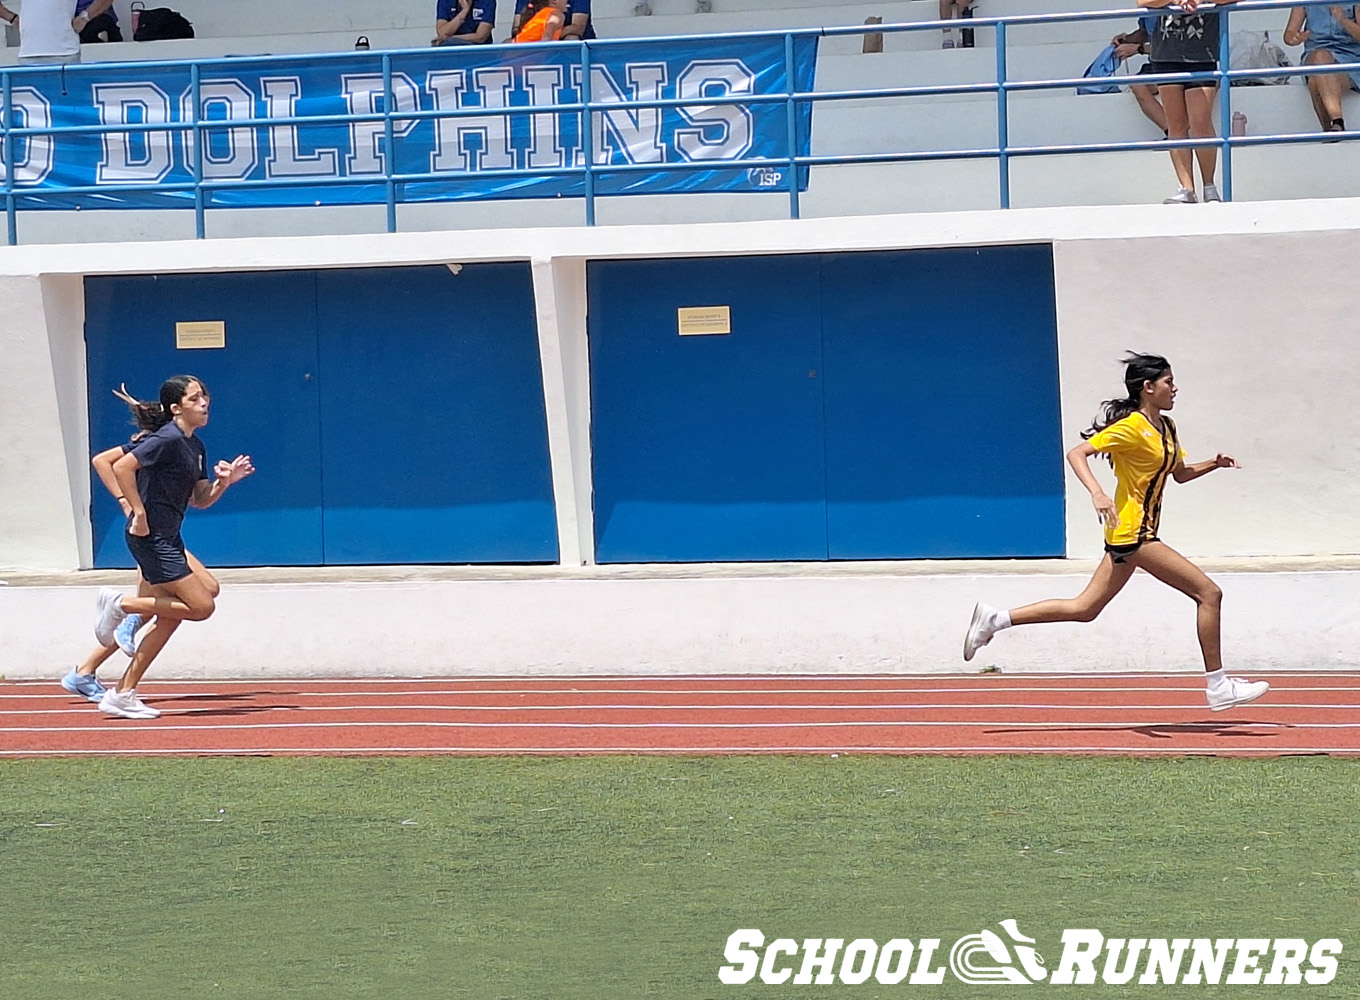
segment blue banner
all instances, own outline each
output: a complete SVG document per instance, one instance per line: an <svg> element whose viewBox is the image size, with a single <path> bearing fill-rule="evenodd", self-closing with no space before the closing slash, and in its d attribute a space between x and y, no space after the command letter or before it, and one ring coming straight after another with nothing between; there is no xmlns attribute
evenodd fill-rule
<svg viewBox="0 0 1360 1000"><path fill-rule="evenodd" d="M704 103L718 98L785 94L791 87L783 37L637 41L591 46L590 100L610 106L593 112L588 136L579 111L507 112L582 101L582 51L580 45L506 46L357 54L333 58L284 57L218 61L198 67L198 120L225 123L204 130L201 152L191 130L116 131L119 125L193 122L194 84L190 64L105 64L9 71L12 127L20 130L93 126L99 131L4 136L20 208L182 208L194 205L194 191L172 189L193 182L197 168L207 183L255 182L259 186L204 190L205 205L219 207L263 207L384 203L390 170L399 202L584 196L587 148L596 167L637 166L637 170L593 174L594 191L600 195L725 191L788 191L788 168L782 164L743 166L743 162L789 157L787 102ZM799 37L793 47L792 90L813 89L817 39ZM809 154L812 105L801 103L794 117L796 153ZM385 114L390 77L393 120L286 122L281 119ZM688 101L684 106L638 107L639 102ZM802 167L796 182L805 191L808 168Z"/></svg>

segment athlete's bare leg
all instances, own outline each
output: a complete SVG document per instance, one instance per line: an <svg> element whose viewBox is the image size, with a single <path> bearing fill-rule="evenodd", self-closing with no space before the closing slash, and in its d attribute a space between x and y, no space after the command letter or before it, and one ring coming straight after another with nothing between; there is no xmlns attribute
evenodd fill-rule
<svg viewBox="0 0 1360 1000"><path fill-rule="evenodd" d="M130 664L117 686L118 692L126 692L135 688L150 665L159 654L182 620L202 621L211 616L215 608L215 597L221 587L205 568L202 573L193 570L189 576L173 582L153 587L153 597L145 600L155 607L184 608L188 613L164 615L157 612L157 620L144 635ZM135 612L139 598L129 599L124 598L123 608L130 613ZM202 569L202 564L191 557L191 570L195 563Z"/></svg>
<svg viewBox="0 0 1360 1000"><path fill-rule="evenodd" d="M1222 591L1203 571L1164 542L1147 542L1127 558L1129 562L1192 598L1197 604L1197 633L1207 673L1221 670L1221 611Z"/></svg>
<svg viewBox="0 0 1360 1000"><path fill-rule="evenodd" d="M1124 586L1132 575L1135 567L1128 561L1115 563L1111 554L1106 553L1085 589L1074 599L1051 599L1020 607L1009 612L1010 622L1015 625L1055 622L1092 622Z"/></svg>

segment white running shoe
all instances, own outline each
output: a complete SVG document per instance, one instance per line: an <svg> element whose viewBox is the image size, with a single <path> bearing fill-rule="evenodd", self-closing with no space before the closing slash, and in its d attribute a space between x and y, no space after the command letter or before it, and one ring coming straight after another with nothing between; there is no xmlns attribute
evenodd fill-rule
<svg viewBox="0 0 1360 1000"><path fill-rule="evenodd" d="M1269 691L1269 683L1264 681L1249 681L1242 678L1229 678L1217 688L1205 691L1210 711L1221 711L1257 700Z"/></svg>
<svg viewBox="0 0 1360 1000"><path fill-rule="evenodd" d="M98 708L103 714L126 719L154 719L161 715L160 711L144 703L137 697L135 689L120 693L115 689L108 689L99 702Z"/></svg>
<svg viewBox="0 0 1360 1000"><path fill-rule="evenodd" d="M126 616L119 604L121 596L114 588L105 587L100 590L97 601L97 611L95 625L95 635L99 645L107 647L115 644L115 631L117 626Z"/></svg>
<svg viewBox="0 0 1360 1000"><path fill-rule="evenodd" d="M997 609L980 601L975 606L970 624L966 634L963 650L964 661L971 661L978 650L989 643L997 631Z"/></svg>
<svg viewBox="0 0 1360 1000"><path fill-rule="evenodd" d="M1163 200L1163 204L1193 204L1197 203L1197 199L1196 194L1193 188L1187 188L1181 187L1176 194Z"/></svg>
<svg viewBox="0 0 1360 1000"><path fill-rule="evenodd" d="M1212 184L1205 184L1203 190L1202 201L1205 203L1218 202L1222 202L1222 198L1216 186Z"/></svg>

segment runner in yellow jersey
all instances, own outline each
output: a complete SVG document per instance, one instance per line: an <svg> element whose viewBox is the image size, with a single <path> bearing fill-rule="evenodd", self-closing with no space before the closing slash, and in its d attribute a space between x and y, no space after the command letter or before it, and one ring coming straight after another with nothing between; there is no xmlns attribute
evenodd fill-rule
<svg viewBox="0 0 1360 1000"><path fill-rule="evenodd" d="M1067 453L1068 462L1089 493L1104 528L1106 553L1087 586L1077 598L1048 600L1007 611L977 603L965 639L963 659L968 660L1000 630L1015 625L1049 622L1092 622L1139 568L1191 597L1197 604L1197 632L1205 666L1208 704L1215 712L1254 701L1270 690L1267 682L1228 677L1222 666L1220 646L1221 590L1200 569L1157 537L1163 494L1168 480L1186 483L1217 469L1240 467L1231 456L1221 453L1211 460L1186 465L1173 421L1163 414L1173 408L1177 390L1169 362L1158 355L1131 354L1124 360L1127 397L1104 402L1102 416L1083 436L1084 440ZM1117 482L1115 498L1108 497L1090 468L1090 458L1100 453L1112 462Z"/></svg>

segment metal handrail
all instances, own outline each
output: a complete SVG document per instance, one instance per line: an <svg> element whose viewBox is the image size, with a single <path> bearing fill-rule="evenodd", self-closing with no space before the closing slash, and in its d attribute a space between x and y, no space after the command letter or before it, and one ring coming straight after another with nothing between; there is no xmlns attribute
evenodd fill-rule
<svg viewBox="0 0 1360 1000"><path fill-rule="evenodd" d="M1129 76L1010 80L1007 65L1008 28L1127 18L1166 12L1172 8L1006 15L970 19L968 29L995 29L996 80L992 82L836 91L800 91L793 89L795 39L940 30L960 26L952 20L775 30L724 35L684 35L655 38L596 39L580 43L581 100L556 104L496 107L495 114L504 116L579 113L592 116L626 107L630 109L782 103L786 109L786 155L744 159L729 164L719 161L624 164L594 164L591 127L582 128L582 166L495 170L496 177L577 177L583 180L586 225L595 225L596 180L605 174L707 170L729 165L782 168L788 172L789 218L799 218L799 168L827 165L870 164L989 158L997 160L1000 208L1010 208L1010 160L1019 157L1220 146L1223 160L1221 192L1225 200L1232 200L1232 151L1240 147L1344 141L1360 138L1360 131L1252 136L1231 136L1231 80L1347 73L1360 68L1353 63L1230 70L1230 18L1233 11L1285 9L1336 2L1332 0L1248 0L1207 8L1220 17L1219 67L1212 72L1139 75L1138 84L1157 84L1213 79L1221 85L1219 137L1014 146L1009 139L1009 94L1095 84L1129 85ZM4 197L8 244L17 244L17 216L24 191L14 180L14 138L44 135L189 132L194 136L190 181L155 184L157 192L193 192L196 236L204 239L208 194L216 191L311 187L385 185L388 232L396 232L400 184L471 177L467 170L397 174L393 155L385 156L383 176L272 178L255 181L204 178L204 132L241 128L381 122L388 150L394 150L396 123L487 115L485 107L400 111L393 108L392 57L428 53L424 48L371 53L380 60L384 101L383 112L218 120L201 119L201 86L205 70L296 61L300 56L247 56L118 63L145 69L189 69L192 120L35 128L18 125L13 100L15 81L43 74L79 74L107 70L109 62L0 69L0 136L4 149ZM834 101L995 93L998 137L994 147L871 154L798 155L796 122L799 107ZM717 38L783 40L788 88L784 93L627 101L596 101L590 96L592 52L615 46L668 46ZM146 183L41 188L41 198L146 191ZM355 58L355 52L306 53L308 63ZM537 47L560 49L561 43L514 46L517 53Z"/></svg>

